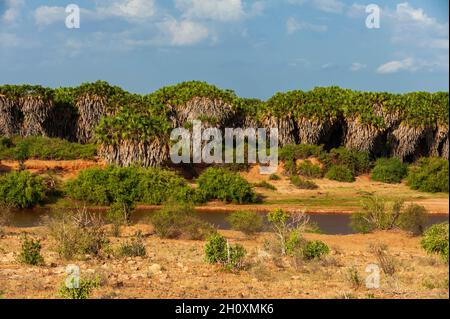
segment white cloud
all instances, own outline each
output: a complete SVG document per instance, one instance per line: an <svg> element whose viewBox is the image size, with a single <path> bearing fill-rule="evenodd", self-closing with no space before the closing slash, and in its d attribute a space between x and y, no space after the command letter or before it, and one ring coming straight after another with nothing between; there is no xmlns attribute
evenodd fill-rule
<svg viewBox="0 0 450 319"><path fill-rule="evenodd" d="M317 25L308 23L303 21L299 21L295 18L293 17L289 17L286 22L286 26L287 32L288 34L292 34L298 31L303 30L307 30L317 32L326 32L328 28L324 25Z"/></svg>
<svg viewBox="0 0 450 319"><path fill-rule="evenodd" d="M24 4L24 0L6 0L5 3L6 10L5 11L0 17L0 23L11 24L15 22L16 22L20 15L20 12Z"/></svg>
<svg viewBox="0 0 450 319"><path fill-rule="evenodd" d="M330 13L340 13L344 10L345 6L346 5L342 2L337 0L289 0L287 1L291 4L298 5L302 5L306 3L310 3L313 7L319 10Z"/></svg>
<svg viewBox="0 0 450 319"><path fill-rule="evenodd" d="M209 30L204 26L196 22L190 20L186 20L178 21L172 17L168 17L166 20L158 24L160 31L168 37L171 45L176 46L186 46L196 44L209 37Z"/></svg>
<svg viewBox="0 0 450 319"><path fill-rule="evenodd" d="M152 17L156 15L157 11L155 0L121 0L119 1L115 1L109 5L104 7L100 7L98 10L99 13L106 16L115 16L125 18L136 18L141 19L148 18Z"/></svg>
<svg viewBox="0 0 450 319"><path fill-rule="evenodd" d="M377 68L377 73L382 74L389 74L396 73L402 71L415 72L421 70L423 70L431 72L437 70L441 70L444 66L448 70L448 57L440 56L431 62L429 60L419 59L414 58L410 57L400 60L394 60L381 65Z"/></svg>
<svg viewBox="0 0 450 319"><path fill-rule="evenodd" d="M175 4L176 8L183 12L183 17L190 19L195 18L216 20L224 22L231 21L237 21L244 17L244 12L242 0L175 0Z"/></svg>
<svg viewBox="0 0 450 319"><path fill-rule="evenodd" d="M57 22L64 21L66 17L65 9L64 7L60 7L54 6L53 7L47 6L41 6L36 9L34 14L35 22L39 27L42 27L50 25Z"/></svg>
<svg viewBox="0 0 450 319"><path fill-rule="evenodd" d="M350 67L350 71L355 72L359 71L366 68L367 66L367 65L357 62L353 62L355 63L352 63Z"/></svg>

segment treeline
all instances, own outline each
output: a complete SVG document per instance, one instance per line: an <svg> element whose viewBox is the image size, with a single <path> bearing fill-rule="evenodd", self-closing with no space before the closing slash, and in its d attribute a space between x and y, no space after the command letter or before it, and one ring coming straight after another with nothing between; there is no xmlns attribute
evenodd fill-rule
<svg viewBox="0 0 450 319"><path fill-rule="evenodd" d="M267 101L240 98L233 91L221 89L203 82L186 82L161 89L147 95L132 94L102 81L88 83L76 88L49 89L38 86L0 86L0 136L43 136L57 137L81 143L95 142L100 144L99 155L110 163L125 166L138 163L145 166L154 166L168 160L169 133L172 128L182 126L188 128L192 120L199 119L207 126L222 128L229 127L250 127L279 128L279 145L296 144L322 144L328 149L340 146L370 153L374 156L394 156L409 162L423 156L436 156L448 159L449 139L448 133L449 115L449 105L448 92L395 94L382 92L361 92L336 87L316 88L310 91L294 91L276 94Z"/></svg>

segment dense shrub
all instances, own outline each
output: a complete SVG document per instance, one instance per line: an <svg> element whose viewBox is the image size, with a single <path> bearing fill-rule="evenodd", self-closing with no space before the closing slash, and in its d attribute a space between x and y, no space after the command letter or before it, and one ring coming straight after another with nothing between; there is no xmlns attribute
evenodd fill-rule
<svg viewBox="0 0 450 319"><path fill-rule="evenodd" d="M449 161L441 158L421 158L415 165L410 166L407 178L407 182L410 187L415 190L419 190L425 192L444 192L449 193Z"/></svg>
<svg viewBox="0 0 450 319"><path fill-rule="evenodd" d="M434 225L427 229L421 242L421 245L426 252L431 254L434 253L440 255L444 261L448 263L449 259L449 223L442 223Z"/></svg>
<svg viewBox="0 0 450 319"><path fill-rule="evenodd" d="M263 228L263 217L259 214L255 212L239 211L241 212L236 212L231 214L226 220L231 224L232 229L243 232L248 235L251 235L262 230Z"/></svg>
<svg viewBox="0 0 450 319"><path fill-rule="evenodd" d="M203 221L195 215L195 212L192 206L185 204L181 205L170 203L168 203L165 207L151 216L150 220L156 234L162 238L178 238L182 237L187 239L196 240L203 240L215 232L214 227L208 223Z"/></svg>
<svg viewBox="0 0 450 319"><path fill-rule="evenodd" d="M329 254L330 250L328 246L326 244L319 240L316 240L312 241L307 241L303 246L301 249L301 252L304 259L307 260L319 259L328 254Z"/></svg>
<svg viewBox="0 0 450 319"><path fill-rule="evenodd" d="M333 180L341 182L354 182L355 178L352 172L347 166L343 165L332 165L326 174L325 177L331 180Z"/></svg>
<svg viewBox="0 0 450 319"><path fill-rule="evenodd" d="M216 234L211 236L205 246L205 258L208 263L215 264L215 263L220 264L224 267L229 270L238 270L243 268L243 261L245 257L246 252L243 246L239 244L232 245L228 244L226 239L220 234Z"/></svg>
<svg viewBox="0 0 450 319"><path fill-rule="evenodd" d="M285 161L294 161L300 159L306 159L310 157L320 157L321 154L324 153L323 146L303 144L296 145L294 144L290 144L285 146L279 150L279 159Z"/></svg>
<svg viewBox="0 0 450 319"><path fill-rule="evenodd" d="M378 181L386 183L400 183L402 179L406 176L407 172L407 165L403 163L397 158L379 158L376 162L371 176L372 180Z"/></svg>
<svg viewBox="0 0 450 319"><path fill-rule="evenodd" d="M291 183L295 186L300 189L304 189L311 190L318 189L318 185L312 181L310 180L304 179L298 176L291 176L290 179Z"/></svg>
<svg viewBox="0 0 450 319"><path fill-rule="evenodd" d="M141 232L137 232L133 238L131 240L124 243L120 246L119 251L119 255L123 257L142 257L146 256L146 249L143 240Z"/></svg>
<svg viewBox="0 0 450 319"><path fill-rule="evenodd" d="M67 299L72 299L79 300L88 299L93 290L94 289L100 286L100 279L77 279L80 281L76 282L75 278L72 278L72 280L70 283L64 282L61 286L59 293L62 298Z"/></svg>
<svg viewBox="0 0 450 319"><path fill-rule="evenodd" d="M331 150L330 153L332 163L345 166L351 171L354 176L357 176L361 174L369 172L371 167L371 163L370 158L368 153L360 151L347 149L343 147Z"/></svg>
<svg viewBox="0 0 450 319"><path fill-rule="evenodd" d="M17 208L30 208L45 200L46 190L42 177L33 175L26 171L21 171L19 172L12 172L0 177L0 203L6 205Z"/></svg>
<svg viewBox="0 0 450 319"><path fill-rule="evenodd" d="M256 202L256 195L252 189L252 185L237 173L233 173L221 168L209 168L201 174L197 180L199 193L204 200L208 201L209 200L218 199L225 202L246 203L251 203Z"/></svg>
<svg viewBox="0 0 450 319"><path fill-rule="evenodd" d="M186 183L184 179L169 171L153 168L148 169L133 167L122 168L110 166L105 169L97 168L93 168L81 171L76 178L67 182L65 186L66 193L72 198L89 202L94 204L107 205L117 202L122 203L129 203L139 202L156 205L164 202L170 199L185 201L192 195L193 191Z"/></svg>
<svg viewBox="0 0 450 319"><path fill-rule="evenodd" d="M39 240L30 239L27 237L25 237L22 242L22 245L20 254L18 258L21 263L31 265L40 265L44 262L43 258L41 254L41 244Z"/></svg>
<svg viewBox="0 0 450 319"><path fill-rule="evenodd" d="M297 169L299 174L305 177L312 178L318 178L322 177L322 171L321 166L313 164L310 160L306 160L299 164Z"/></svg>
<svg viewBox="0 0 450 319"><path fill-rule="evenodd" d="M427 212L425 208L415 204L411 204L405 208L402 201L394 201L389 207L385 201L378 197L370 197L364 202L362 211L352 214L351 219L351 227L356 231L366 233L376 230L390 230L396 228L400 228L415 235L421 234L427 222Z"/></svg>
<svg viewBox="0 0 450 319"><path fill-rule="evenodd" d="M16 137L9 139L3 139L0 143L0 160L18 160L17 154L26 149L26 159L30 158L42 160L58 160L95 159L97 152L97 146L92 144L84 144L72 143L66 140L55 138L50 138L41 136L25 137Z"/></svg>

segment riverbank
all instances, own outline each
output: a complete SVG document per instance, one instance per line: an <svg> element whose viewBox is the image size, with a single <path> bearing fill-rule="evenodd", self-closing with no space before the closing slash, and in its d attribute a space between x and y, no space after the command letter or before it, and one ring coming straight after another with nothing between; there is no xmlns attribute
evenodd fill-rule
<svg viewBox="0 0 450 319"><path fill-rule="evenodd" d="M196 241L159 239L153 232L151 226L140 224L123 228L122 238L110 238L112 248L130 239L137 229L142 232L147 253L146 257L117 258L110 256L103 259L88 258L68 261L60 259L54 250L54 244L45 227L35 227L24 230L10 227L4 229L4 236L0 238L0 294L5 298L58 298L58 290L66 277L66 267L70 264L78 265L84 278L101 278L101 286L93 291L91 298L119 299L124 298L394 298L402 299L429 298L448 298L448 266L437 257L428 255L420 248L420 237L412 237L402 232L379 232L372 234L336 235L304 234L309 239L323 240L331 249L330 255L321 261L303 262L295 266L287 259L270 255L263 250L264 244L271 234L263 233L251 238L234 231L220 231L230 242L243 244L248 253L246 258L247 268L239 273L229 273L216 266L204 262L204 241ZM365 288L366 266L378 261L369 248L371 244L385 244L395 265L394 275L381 274L380 289ZM19 264L16 260L24 232L36 238L40 238L45 265L37 267ZM362 282L357 288L348 277L349 269L356 269Z"/></svg>

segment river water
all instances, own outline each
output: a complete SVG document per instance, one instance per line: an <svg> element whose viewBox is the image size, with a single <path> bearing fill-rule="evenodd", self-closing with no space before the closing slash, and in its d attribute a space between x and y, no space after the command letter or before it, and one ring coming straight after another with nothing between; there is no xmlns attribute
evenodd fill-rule
<svg viewBox="0 0 450 319"><path fill-rule="evenodd" d="M342 234L342 235L354 233L350 226L350 214L343 214L311 213L309 216L311 221L317 224L321 231L325 234L335 235ZM34 209L32 210L26 210L14 211L12 219L11 226L21 228L33 227L41 225L43 217L50 216L52 215L52 211L45 209ZM203 210L196 213L200 218L212 224L220 229L230 229L230 224L225 220L230 213L228 212L210 210L206 211ZM132 218L132 223L146 222L154 211L155 210L138 210L133 213ZM445 222L449 222L449 216L445 214L442 215L433 214L429 216L428 222L428 226L433 224ZM265 216L265 213L260 213Z"/></svg>

